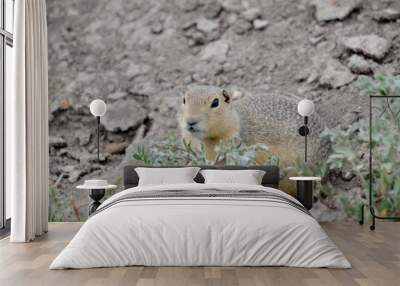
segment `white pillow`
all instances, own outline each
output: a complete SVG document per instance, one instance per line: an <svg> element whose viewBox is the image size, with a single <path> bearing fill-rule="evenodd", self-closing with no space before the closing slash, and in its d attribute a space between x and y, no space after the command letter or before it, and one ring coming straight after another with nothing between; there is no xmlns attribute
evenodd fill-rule
<svg viewBox="0 0 400 286"><path fill-rule="evenodd" d="M261 185L264 176L266 172L261 170L219 170L207 169L200 172L204 178L206 184L213 183L227 183L242 184L257 185Z"/></svg>
<svg viewBox="0 0 400 286"><path fill-rule="evenodd" d="M197 167L172 168L154 168L138 167L134 169L138 175L139 179L138 186L155 185L174 184L195 183L194 179L201 168Z"/></svg>

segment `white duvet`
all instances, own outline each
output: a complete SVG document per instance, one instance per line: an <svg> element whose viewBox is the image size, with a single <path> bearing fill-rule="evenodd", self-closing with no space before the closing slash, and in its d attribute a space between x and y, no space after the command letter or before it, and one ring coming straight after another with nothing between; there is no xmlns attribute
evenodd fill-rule
<svg viewBox="0 0 400 286"><path fill-rule="evenodd" d="M122 202L111 206L90 218L81 228L73 239L51 264L50 269L108 267L133 265L160 266L278 266L351 268L350 264L327 235L314 218L289 205L257 199L208 198L156 199ZM209 184L180 184L172 185L137 187L125 190L106 200L99 208L106 206L113 200L131 192L174 190L202 190L212 188L219 190L263 190L285 196L296 202L292 197L278 190L255 185Z"/></svg>

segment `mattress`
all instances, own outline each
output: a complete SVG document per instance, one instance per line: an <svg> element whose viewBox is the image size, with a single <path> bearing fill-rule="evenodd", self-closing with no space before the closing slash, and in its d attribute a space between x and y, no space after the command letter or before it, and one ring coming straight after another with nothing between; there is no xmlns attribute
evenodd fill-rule
<svg viewBox="0 0 400 286"><path fill-rule="evenodd" d="M82 227L71 241L50 265L50 269L109 267L140 265L149 266L277 266L351 268L350 264L343 254L330 239L318 223L299 202L287 194L274 188L252 185L228 184L193 184L160 185L136 187L125 190L107 199Z"/></svg>

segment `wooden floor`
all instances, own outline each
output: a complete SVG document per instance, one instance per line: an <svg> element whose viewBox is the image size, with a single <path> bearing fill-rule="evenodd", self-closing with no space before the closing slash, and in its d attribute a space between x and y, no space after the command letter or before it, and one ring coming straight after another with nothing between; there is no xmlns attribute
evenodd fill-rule
<svg viewBox="0 0 400 286"><path fill-rule="evenodd" d="M350 223L324 224L324 228L350 261L354 268L348 270L334 269L311 269L280 267L133 267L78 270L48 270L48 266L81 226L81 223L51 223L48 235L34 242L27 244L10 244L7 237L0 241L0 286L35 285L69 286L82 285L133 285L142 286L165 285L169 286L190 285L224 285L228 286L243 285L247 286L276 285L380 285L388 286L393 285L400 285L400 223L379 222L375 232L369 231L368 227Z"/></svg>

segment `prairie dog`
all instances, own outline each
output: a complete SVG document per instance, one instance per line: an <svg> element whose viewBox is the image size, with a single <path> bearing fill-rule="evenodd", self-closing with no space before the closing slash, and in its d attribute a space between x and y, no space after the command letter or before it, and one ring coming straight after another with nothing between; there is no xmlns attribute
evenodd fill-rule
<svg viewBox="0 0 400 286"><path fill-rule="evenodd" d="M216 155L214 150L215 146L238 135L246 144L265 143L270 149L270 153L278 156L281 162L286 165L297 158L304 158L304 138L298 134L298 129L303 123L303 119L297 112L297 105L300 99L282 95L261 94L245 95L240 92L234 92L212 86L199 86L190 87L184 95L179 119L182 138L196 147L204 143L207 159L213 159ZM310 134L308 136L308 158L311 162L318 160L321 156L322 143L318 135L323 129L323 123L317 114L313 114L309 121Z"/></svg>

